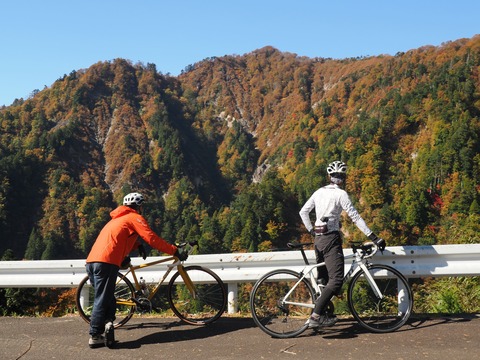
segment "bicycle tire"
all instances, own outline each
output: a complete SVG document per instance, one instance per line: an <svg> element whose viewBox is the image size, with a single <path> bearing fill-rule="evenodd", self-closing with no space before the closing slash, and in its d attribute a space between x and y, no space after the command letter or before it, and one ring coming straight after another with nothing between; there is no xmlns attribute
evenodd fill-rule
<svg viewBox="0 0 480 360"><path fill-rule="evenodd" d="M378 299L366 278L362 269L354 275L349 285L348 292L348 304L352 314L361 326L375 333L385 333L395 331L405 324L409 318L411 314L413 306L413 297L411 288L408 283L407 279L397 270L387 265L376 264L368 266L368 271L373 277L378 287L383 295L383 299Z"/></svg>
<svg viewBox="0 0 480 360"><path fill-rule="evenodd" d="M224 283L217 274L210 269L194 265L183 268L195 286L195 295L192 294L184 283L182 278L180 272L176 272L172 277L168 285L167 292L168 301L173 312L183 321L192 325L204 325L212 323L222 316L227 306L227 292Z"/></svg>
<svg viewBox="0 0 480 360"><path fill-rule="evenodd" d="M250 296L250 306L253 319L256 325L266 333L275 338L291 338L299 335L308 328L307 321L313 311L314 297L314 291L311 285L307 280L303 279L298 285L292 293L289 299L296 302L312 305L311 307L302 306L289 304L289 305L282 304L282 300L285 296L301 278L300 274L294 271L287 269L277 269L264 275L255 283Z"/></svg>
<svg viewBox="0 0 480 360"><path fill-rule="evenodd" d="M88 275L78 284L76 295L76 303L79 314L87 323L90 323L90 318L93 307L94 299L94 291L93 287L90 283ZM120 273L118 273L118 278L115 289L115 296L117 300L121 299L128 300L135 297L135 291L134 287L129 279L125 277ZM136 310L136 306L124 305L116 305L116 318L114 322L114 327L117 328L123 325L130 320Z"/></svg>

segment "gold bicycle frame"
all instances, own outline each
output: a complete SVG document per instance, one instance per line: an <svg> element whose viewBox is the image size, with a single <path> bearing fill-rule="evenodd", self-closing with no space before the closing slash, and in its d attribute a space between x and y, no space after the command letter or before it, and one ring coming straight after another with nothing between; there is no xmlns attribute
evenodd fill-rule
<svg viewBox="0 0 480 360"><path fill-rule="evenodd" d="M117 281L117 283L130 274L132 275L135 289L137 291L141 289L141 286L138 280L137 276L135 272L136 270L145 268L172 260L175 261L167 266L167 270L163 276L158 282L153 289L152 289L147 297L148 301L152 299L158 291L160 287L173 269L176 265L177 270L182 278L185 284L194 298L195 298L195 288L192 281L187 273L184 269L183 265L178 258L173 256L163 259L154 261L133 266L134 265L130 265L128 271L125 273L121 273L121 279ZM133 306L138 304L131 299L121 299L117 298L116 302L118 305Z"/></svg>

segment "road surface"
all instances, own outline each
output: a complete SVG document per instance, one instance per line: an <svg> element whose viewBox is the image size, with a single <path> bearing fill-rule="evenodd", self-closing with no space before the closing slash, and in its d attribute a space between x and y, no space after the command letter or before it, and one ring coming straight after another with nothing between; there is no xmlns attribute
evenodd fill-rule
<svg viewBox="0 0 480 360"><path fill-rule="evenodd" d="M365 331L352 320L340 320L335 326L316 334L309 330L295 339L273 339L255 326L251 318L223 317L214 324L206 327L198 327L184 324L172 318L143 317L135 316L115 333L118 342L115 349L101 348L92 350L88 346L88 326L79 316L71 316L57 318L34 318L0 317L0 360L44 360L48 359L71 360L94 360L98 359L133 360L160 359L190 360L203 359L209 360L252 359L319 359L323 360L336 359L398 359L472 360L480 357L480 316L416 317L398 331L387 334L376 334Z"/></svg>

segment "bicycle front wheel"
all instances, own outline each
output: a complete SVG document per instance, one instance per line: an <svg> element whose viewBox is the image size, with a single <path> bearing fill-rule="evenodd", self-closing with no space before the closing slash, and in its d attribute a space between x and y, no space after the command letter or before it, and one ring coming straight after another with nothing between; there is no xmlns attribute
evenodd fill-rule
<svg viewBox="0 0 480 360"><path fill-rule="evenodd" d="M353 316L359 323L363 327L373 332L380 333L395 331L405 324L410 317L413 306L413 297L411 289L405 277L397 270L389 266L377 264L368 267L368 272L373 279L380 294L374 288L363 271L356 273L350 283L348 291L348 303Z"/></svg>
<svg viewBox="0 0 480 360"><path fill-rule="evenodd" d="M125 277L119 272L115 289L115 295L117 303L114 325L115 328L119 327L125 324L134 314L136 307L131 299L135 297L135 291L133 286L129 279ZM94 300L94 289L89 280L87 275L79 284L76 294L76 303L79 314L87 323L90 323L90 319L93 308Z"/></svg>
<svg viewBox="0 0 480 360"><path fill-rule="evenodd" d="M192 290L185 283L180 272L176 272L171 279L168 285L167 294L169 303L172 310L180 319L187 323L194 325L203 325L211 323L215 321L224 313L227 303L227 294L225 286L220 277L211 270L200 266L189 266L183 268L186 274L187 279L190 279L193 286Z"/></svg>
<svg viewBox="0 0 480 360"><path fill-rule="evenodd" d="M254 321L259 328L271 336L277 338L289 338L297 336L307 329L308 325L306 323L313 310L314 304L314 291L310 283L304 279L300 281L301 275L294 271L286 269L278 269L270 272L266 274L255 283L250 296L250 304L252 316ZM288 297L285 296L291 291Z"/></svg>

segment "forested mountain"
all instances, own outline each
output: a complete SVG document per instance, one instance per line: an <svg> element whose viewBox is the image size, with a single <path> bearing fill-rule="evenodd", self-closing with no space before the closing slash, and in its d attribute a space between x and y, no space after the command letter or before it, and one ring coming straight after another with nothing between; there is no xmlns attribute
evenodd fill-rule
<svg viewBox="0 0 480 360"><path fill-rule="evenodd" d="M147 196L146 216L156 231L173 243L187 238L200 240L202 253L260 251L283 247L288 240L306 236L298 214L300 207L315 189L326 182L325 168L330 161L341 159L349 165L346 188L368 224L391 245L462 243L478 242L480 226L480 36L447 43L438 47L428 46L391 56L342 59L308 58L266 47L247 54L210 58L189 66L177 77L163 74L152 64L135 64L123 59L101 62L63 76L49 87L0 109L0 257L10 248L17 259L84 258L111 211L127 192L138 191ZM349 239L366 239L346 218L343 229Z"/></svg>

